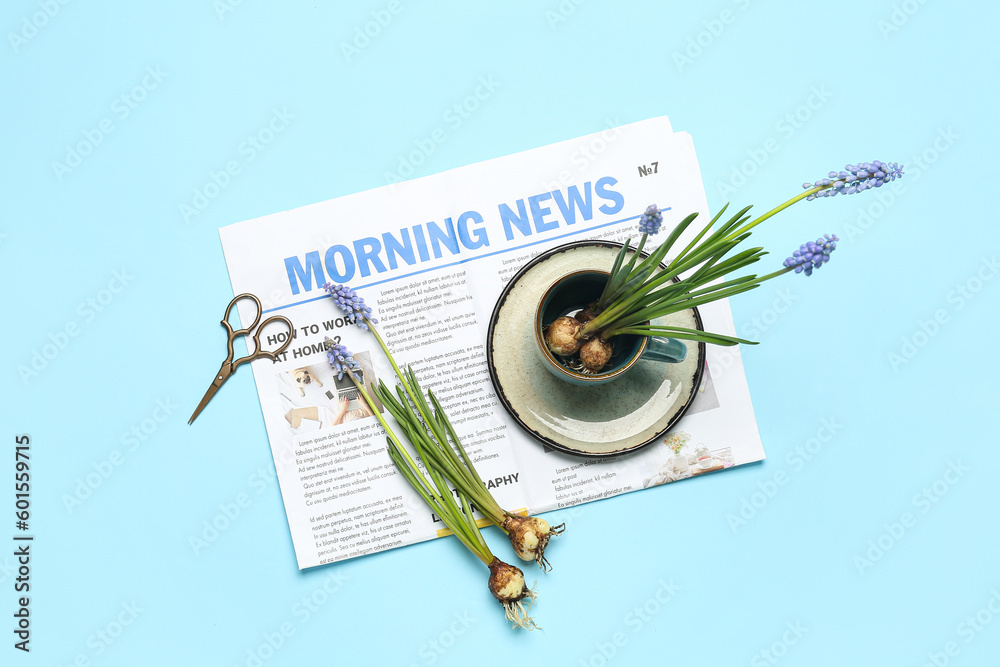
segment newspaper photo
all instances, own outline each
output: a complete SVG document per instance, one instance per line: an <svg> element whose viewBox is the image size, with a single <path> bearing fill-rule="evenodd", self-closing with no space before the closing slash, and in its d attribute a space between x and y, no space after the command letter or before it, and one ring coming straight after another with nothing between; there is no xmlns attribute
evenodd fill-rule
<svg viewBox="0 0 1000 667"><path fill-rule="evenodd" d="M294 325L292 341L276 362L257 360L252 367L299 569L308 568L447 535L448 531L394 468L375 410L393 424L382 404L368 405L348 376L339 379L328 363L324 339L346 344L360 364L359 381L371 389L381 380L391 387L396 376L371 333L350 324L322 287L326 282L349 285L373 308L380 334L400 365L411 365L424 388L434 390L482 477L503 508L539 514L764 459L738 347L706 346L701 380L684 417L657 441L622 456L579 456L546 444L510 415L493 384L487 359L490 320L501 294L525 264L554 247L579 240L637 241L636 218L650 203L664 210L664 232L647 242L651 251L683 217L695 211L705 224L710 218L692 138L662 117L604 130L599 133L223 227L219 232L234 292L258 295L265 314L284 314ZM698 308L706 330L735 336L729 302L720 300ZM262 346L272 350L287 339L284 331L263 331ZM244 325L254 320L253 306L241 301L240 312ZM701 226L693 225L678 242L685 245ZM508 351L514 355L534 353L527 349Z"/></svg>

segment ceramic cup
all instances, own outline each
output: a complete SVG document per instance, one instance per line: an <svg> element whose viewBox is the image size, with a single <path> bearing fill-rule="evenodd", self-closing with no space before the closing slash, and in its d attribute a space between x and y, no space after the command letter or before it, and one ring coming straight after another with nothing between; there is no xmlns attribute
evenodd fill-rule
<svg viewBox="0 0 1000 667"><path fill-rule="evenodd" d="M579 270L560 277L545 290L538 302L534 320L536 348L544 367L558 378L577 385L593 385L605 383L620 378L641 360L669 363L678 363L685 359L687 348L683 341L667 338L623 334L613 337L614 352L608 364L600 371L596 373L569 368L547 349L544 339L544 329L559 317L576 314L583 306L599 299L610 272L594 270Z"/></svg>

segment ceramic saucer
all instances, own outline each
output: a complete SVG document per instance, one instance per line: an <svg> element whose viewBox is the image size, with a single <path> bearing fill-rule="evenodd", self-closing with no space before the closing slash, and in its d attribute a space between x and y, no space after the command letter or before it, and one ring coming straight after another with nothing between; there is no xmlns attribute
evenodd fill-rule
<svg viewBox="0 0 1000 667"><path fill-rule="evenodd" d="M576 386L556 378L543 367L534 347L533 316L542 293L560 276L579 269L609 269L622 245L616 242L579 241L559 246L543 253L524 266L511 280L500 296L489 323L487 351L490 375L497 394L506 411L531 435L549 447L577 455L601 457L625 454L657 441L682 417L692 402L703 375L705 358L705 343L687 342L688 354L683 362L673 364L642 360L619 380L597 386ZM701 319L695 308L655 319L653 323L704 330Z"/></svg>

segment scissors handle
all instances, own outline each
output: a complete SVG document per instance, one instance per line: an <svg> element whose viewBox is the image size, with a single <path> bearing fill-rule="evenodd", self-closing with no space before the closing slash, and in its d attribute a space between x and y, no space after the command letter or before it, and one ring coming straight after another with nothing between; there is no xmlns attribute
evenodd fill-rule
<svg viewBox="0 0 1000 667"><path fill-rule="evenodd" d="M289 319L283 316L272 316L260 324L262 309L260 301L254 294L244 293L234 297L227 308L222 324L226 329L228 333L227 361L231 363L231 372L235 372L238 367L244 363L261 358L268 358L275 362L277 355L285 351L291 343L293 331L293 326ZM277 321L284 322L288 328L288 335L284 343L275 350L271 351L262 349L259 338L261 332L267 325ZM253 322L246 328L234 330L229 322L232 310L237 302L246 298L252 300L258 308ZM248 335L253 331L252 337L255 347L253 352L244 357L233 361L234 350L233 343L236 337L242 335Z"/></svg>
<svg viewBox="0 0 1000 667"><path fill-rule="evenodd" d="M248 293L244 293L234 297L229 304L221 323L227 331L228 339L227 361L232 361L234 355L233 342L237 336L249 334L257 325L260 320L262 309L260 301L254 294ZM235 305L242 299L250 299L256 304L256 314L252 323L247 327L242 329L234 330L229 322L231 316L231 312Z"/></svg>
<svg viewBox="0 0 1000 667"><path fill-rule="evenodd" d="M292 340L292 324L289 319L283 316L278 315L270 317L266 320L257 328L252 337L255 345L255 351L251 354L236 360L232 364L232 370L235 371L237 367L246 362L255 360L261 358L268 358L276 362L276 357L288 348ZM276 349L272 351L262 349L259 337L263 329L268 325L277 321L284 322L288 328L288 335L285 341Z"/></svg>

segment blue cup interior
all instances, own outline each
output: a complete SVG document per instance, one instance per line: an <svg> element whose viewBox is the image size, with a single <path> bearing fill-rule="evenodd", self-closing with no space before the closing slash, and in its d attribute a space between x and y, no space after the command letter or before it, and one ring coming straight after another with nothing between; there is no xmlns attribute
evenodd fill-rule
<svg viewBox="0 0 1000 667"><path fill-rule="evenodd" d="M560 317L576 315L582 309L599 298L608 279L608 273L601 271L582 271L565 277L548 291L540 307L540 322L544 328ZM631 361L640 351L644 337L631 334L622 334L611 339L613 346L613 354L608 364L598 373L587 375L582 377L597 378L614 373Z"/></svg>

